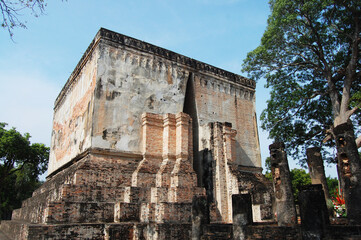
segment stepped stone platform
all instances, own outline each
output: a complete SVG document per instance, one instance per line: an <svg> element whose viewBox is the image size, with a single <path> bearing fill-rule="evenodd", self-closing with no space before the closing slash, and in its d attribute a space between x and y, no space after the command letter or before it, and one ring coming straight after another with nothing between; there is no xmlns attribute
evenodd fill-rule
<svg viewBox="0 0 361 240"><path fill-rule="evenodd" d="M14 211L11 221L1 221L1 230L11 239L119 239L115 236L120 236L124 239L133 239L129 236L137 236L137 239L151 239L154 234L158 237L171 235L180 237L176 239L187 239L190 234L191 228L191 208L193 195L205 195L204 189L195 186L194 172L184 173L176 175L189 181L181 181L188 184L181 186L156 186L156 171L152 174L147 170L148 185L140 182L140 186L132 187L132 174L139 165L141 160L139 155L122 154L111 152L101 154L96 150L89 150L82 158L72 165L59 172L33 193L33 197L24 201L21 208ZM175 174L170 174L172 178Z"/></svg>
<svg viewBox="0 0 361 240"><path fill-rule="evenodd" d="M140 239L190 239L192 229L191 224L180 224L164 223L160 224L130 223L92 223L84 224L86 223L72 224L32 224L16 221L5 221L2 229L11 228L6 231L7 235L4 235L0 230L0 236L2 240L13 239L37 239L41 240L54 239L95 239ZM21 235L17 234L19 230L23 231Z"/></svg>

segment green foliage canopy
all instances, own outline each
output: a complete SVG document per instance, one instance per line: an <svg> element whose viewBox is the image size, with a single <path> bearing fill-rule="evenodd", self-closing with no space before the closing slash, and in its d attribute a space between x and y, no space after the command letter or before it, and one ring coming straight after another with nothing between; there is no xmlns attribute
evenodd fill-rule
<svg viewBox="0 0 361 240"><path fill-rule="evenodd" d="M27 133L23 135L14 128L8 130L4 128L8 125L4 123L0 123L0 219L9 218L9 215L14 208L20 207L21 201L31 196L31 194L40 184L38 177L46 171L49 157L49 148L44 145L45 144L35 143L31 144L29 140L31 136Z"/></svg>
<svg viewBox="0 0 361 240"><path fill-rule="evenodd" d="M308 173L303 169L302 169L295 168L291 170L290 173L291 180L293 193L295 202L298 202L298 198L299 192L301 186L313 184L311 183L311 179Z"/></svg>
<svg viewBox="0 0 361 240"><path fill-rule="evenodd" d="M334 195L336 191L337 192L338 191L339 183L337 179L338 178L333 178L329 176L325 178L327 179L326 180L328 187L328 188L330 195Z"/></svg>
<svg viewBox="0 0 361 240"><path fill-rule="evenodd" d="M35 143L31 144L29 140L30 136L27 132L22 136L15 128L9 129L10 130L5 129L6 123L0 123L0 160L1 170L0 185L1 187L2 180L8 176L15 173L17 171L19 171L26 166L30 168L30 172L33 176L37 176L44 173L46 171L48 162L49 154L49 148L44 145L45 144Z"/></svg>
<svg viewBox="0 0 361 240"><path fill-rule="evenodd" d="M268 19L268 26L261 40L261 44L254 50L248 54L243 64L243 71L249 72L249 77L257 80L264 77L267 81L266 87L271 88L270 98L267 102L267 108L261 113L262 128L269 131L271 138L284 142L288 151L294 158L298 158L302 164L305 160L305 148L313 146L321 147L321 149L332 146L332 142L322 143L330 127L343 123L350 119L358 127L361 123L360 111L361 73L360 41L361 35L361 0L270 0L271 14ZM327 159L331 161L333 157L329 155Z"/></svg>
<svg viewBox="0 0 361 240"><path fill-rule="evenodd" d="M11 217L12 210L22 207L21 206L22 201L32 196L32 192L39 187L42 183L38 178L33 176L30 166L25 167L4 179L3 184L0 189L0 220L8 219L12 218Z"/></svg>

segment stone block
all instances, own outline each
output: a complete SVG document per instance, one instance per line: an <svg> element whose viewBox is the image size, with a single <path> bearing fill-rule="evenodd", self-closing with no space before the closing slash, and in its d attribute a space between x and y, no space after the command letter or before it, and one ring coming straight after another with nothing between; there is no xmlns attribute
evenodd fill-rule
<svg viewBox="0 0 361 240"><path fill-rule="evenodd" d="M140 220L140 205L137 203L127 203L119 202L115 204L114 209L114 222L130 222L128 221L139 222Z"/></svg>

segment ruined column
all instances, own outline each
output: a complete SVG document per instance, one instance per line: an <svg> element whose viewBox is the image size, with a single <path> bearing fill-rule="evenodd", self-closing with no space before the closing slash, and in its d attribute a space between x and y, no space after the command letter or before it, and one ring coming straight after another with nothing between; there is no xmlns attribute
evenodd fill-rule
<svg viewBox="0 0 361 240"><path fill-rule="evenodd" d="M199 240L203 234L203 225L209 224L210 223L209 210L209 205L208 207L206 196L194 196L192 202L192 240Z"/></svg>
<svg viewBox="0 0 361 240"><path fill-rule="evenodd" d="M251 195L249 194L237 194L232 196L233 220L233 239L237 240L246 239L246 234L245 229L247 225L251 225L253 221Z"/></svg>
<svg viewBox="0 0 361 240"><path fill-rule="evenodd" d="M232 163L236 161L235 139L237 132L237 131L233 129L232 128L232 124L228 122L225 122L223 125L223 137L224 153L225 161L228 163Z"/></svg>
<svg viewBox="0 0 361 240"><path fill-rule="evenodd" d="M231 186L231 180L230 178L231 174L229 170L229 166L235 161L235 142L234 138L236 134L236 130L232 129L232 124L227 122L223 123L220 122L210 123L211 131L211 146L214 159L213 171L214 195L216 204L221 217L220 221L230 223L232 222L232 192L238 193L238 187Z"/></svg>
<svg viewBox="0 0 361 240"><path fill-rule="evenodd" d="M310 185L302 186L300 190L299 197L300 212L302 228L302 239L304 240L323 239L326 229L329 224L329 219L328 212L323 191L321 183L316 185Z"/></svg>
<svg viewBox="0 0 361 240"><path fill-rule="evenodd" d="M335 138L337 150L338 162L338 167L339 167L343 184L343 191L347 212L347 216L351 224L360 224L361 220L361 164L359 155L355 140L354 134L353 127L351 123L345 123L338 126L334 129Z"/></svg>
<svg viewBox="0 0 361 240"><path fill-rule="evenodd" d="M226 168L226 164L224 148L223 123L217 122L214 125L213 132L212 137L213 135L213 150L215 163L214 170L214 190L215 198L218 210L222 218L221 221L224 222L230 222L232 216L229 210L228 191L227 187Z"/></svg>
<svg viewBox="0 0 361 240"><path fill-rule="evenodd" d="M176 123L176 128L175 132L176 136L176 159L175 163L171 172L171 188L170 193L172 201L176 201L175 195L176 188L180 186L193 186L194 182L194 177L196 178L191 161L193 154L192 149L190 145L190 141L192 141L192 133L190 129L192 125L192 121L188 114L181 112L175 115Z"/></svg>
<svg viewBox="0 0 361 240"><path fill-rule="evenodd" d="M236 131L232 128L232 124L228 122L224 122L223 125L222 134L223 132L223 142L224 164L222 164L224 168L224 178L225 182L223 186L224 190L225 190L224 194L224 201L227 202L226 206L228 207L227 211L228 217L224 219L227 219L229 223L230 222L232 221L232 192L235 192L234 188L237 188L236 193L238 193L238 187L232 186L231 182L229 169L228 166L235 162L236 155L235 150L235 139Z"/></svg>
<svg viewBox="0 0 361 240"><path fill-rule="evenodd" d="M189 135L189 126L191 126L192 122L190 121L192 121L188 114L186 114L182 112L181 112L177 114L176 115L176 152L177 158L181 158L188 159L189 156L192 152L189 145L189 140L190 142L191 138Z"/></svg>
<svg viewBox="0 0 361 240"><path fill-rule="evenodd" d="M176 122L175 115L173 114L169 114L169 113L164 115L163 120L163 157L167 158L171 156L175 155L176 143L176 137L175 139L176 133Z"/></svg>
<svg viewBox="0 0 361 240"><path fill-rule="evenodd" d="M156 180L156 176L147 178L143 177L149 172L149 169L156 169L160 166L162 161L163 141L163 116L157 114L149 113L142 113L142 141L141 150L143 155L143 159L132 174L132 187L138 187L142 185L146 185L155 184Z"/></svg>
<svg viewBox="0 0 361 240"><path fill-rule="evenodd" d="M173 165L175 161L176 137L176 124L175 115L167 113L163 117L163 144L162 162L158 171L156 175L156 187L169 186L170 184L170 176L169 168ZM152 139L149 140L152 141ZM154 194L157 195L157 193Z"/></svg>
<svg viewBox="0 0 361 240"><path fill-rule="evenodd" d="M275 195L276 210L278 225L281 226L292 226L297 223L296 212L294 201L290 176L290 172L288 164L287 156L284 150L284 143L272 143L269 147L271 158L271 170L273 178L273 183Z"/></svg>
<svg viewBox="0 0 361 240"><path fill-rule="evenodd" d="M212 163L213 159L212 152L206 148L202 151L203 157L202 155L203 165L203 180L204 186L206 190L207 200L209 205L214 202L214 193L213 195L214 190L213 185L213 168Z"/></svg>
<svg viewBox="0 0 361 240"><path fill-rule="evenodd" d="M142 153L146 155L160 155L160 157L163 150L163 116L151 113L143 113L142 116Z"/></svg>
<svg viewBox="0 0 361 240"><path fill-rule="evenodd" d="M324 192L326 201L331 198L330 197L328 187L325 174L323 160L320 152L320 148L316 147L314 147L306 149L307 161L308 166L312 184L321 184Z"/></svg>

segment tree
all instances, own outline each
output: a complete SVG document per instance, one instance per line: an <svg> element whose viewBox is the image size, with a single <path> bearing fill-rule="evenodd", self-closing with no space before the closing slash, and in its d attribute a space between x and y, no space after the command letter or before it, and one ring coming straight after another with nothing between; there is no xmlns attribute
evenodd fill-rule
<svg viewBox="0 0 361 240"><path fill-rule="evenodd" d="M45 144L35 143L31 144L29 140L31 136L27 133L22 135L14 128L8 130L4 128L8 125L5 123L0 123L0 218L8 217L12 209L20 207L21 201L31 196L31 193L39 186L40 182L38 176L42 174L46 171L49 157L49 148L44 145Z"/></svg>
<svg viewBox="0 0 361 240"><path fill-rule="evenodd" d="M298 202L298 198L300 187L306 185L310 185L311 183L311 179L308 173L303 169L302 169L295 168L290 171L290 175L291 179L292 187L294 198L296 203Z"/></svg>
<svg viewBox="0 0 361 240"><path fill-rule="evenodd" d="M0 0L0 8L2 15L2 22L1 26L7 30L11 38L13 37L13 32L14 28L26 28L26 23L18 17L26 10L30 10L31 14L37 17L41 14L43 14L46 4L43 0Z"/></svg>
<svg viewBox="0 0 361 240"><path fill-rule="evenodd" d="M328 187L330 194L333 194L338 191L339 186L339 182L338 182L337 178L333 178L329 176L327 177L326 178L326 179Z"/></svg>
<svg viewBox="0 0 361 240"><path fill-rule="evenodd" d="M301 163L305 162L305 149L312 146L317 146L324 150L335 144L332 142L323 143L326 134L333 135L333 128L349 121L351 121L358 131L361 123L361 115L359 109L361 105L361 59L360 55L361 27L361 0L270 0L271 14L268 19L268 26L261 40L261 45L248 54L243 64L243 71L248 72L250 77L257 80L263 77L267 80L266 87L271 87L271 96L266 109L261 113L262 128L270 132L270 137L285 142L287 150L294 158L300 159ZM357 147L361 147L361 136L356 139ZM334 161L334 156L328 155L323 158Z"/></svg>
<svg viewBox="0 0 361 240"><path fill-rule="evenodd" d="M39 181L38 177L34 177L31 173L31 169L28 167L24 167L23 169L11 175L6 178L3 185L0 189L0 220L11 219L11 215L13 210L21 207L22 201L32 196L33 191L37 189L42 183L42 181Z"/></svg>

